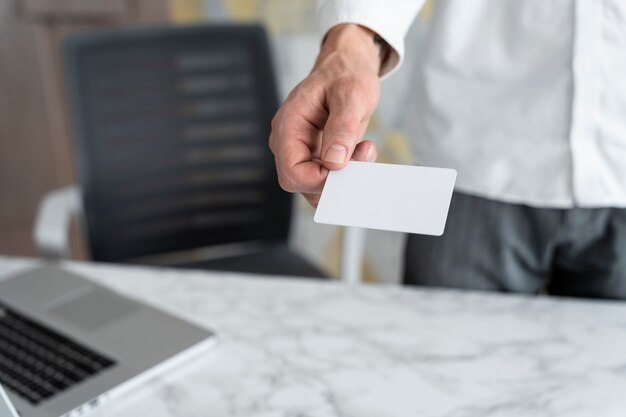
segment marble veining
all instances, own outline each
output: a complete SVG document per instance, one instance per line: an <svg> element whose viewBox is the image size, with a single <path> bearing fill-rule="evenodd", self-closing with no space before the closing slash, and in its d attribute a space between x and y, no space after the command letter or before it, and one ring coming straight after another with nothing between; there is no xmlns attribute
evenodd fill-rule
<svg viewBox="0 0 626 417"><path fill-rule="evenodd" d="M347 286L335 283L191 271L67 263L65 267L124 293L218 332L220 343L216 349L157 379L121 399L90 414L94 416L211 417L497 417L546 416L626 417L626 303L542 298L455 291L401 288L396 286ZM0 258L0 279L37 264L31 260Z"/></svg>

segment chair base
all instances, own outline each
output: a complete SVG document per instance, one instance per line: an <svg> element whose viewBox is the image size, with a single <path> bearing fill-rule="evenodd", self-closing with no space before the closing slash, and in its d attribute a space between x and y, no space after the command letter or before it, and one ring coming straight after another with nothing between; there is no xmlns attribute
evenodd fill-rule
<svg viewBox="0 0 626 417"><path fill-rule="evenodd" d="M258 274L324 279L328 278L328 276L304 258L290 250L286 245L281 245L259 252L205 261L173 265L175 267L200 269Z"/></svg>

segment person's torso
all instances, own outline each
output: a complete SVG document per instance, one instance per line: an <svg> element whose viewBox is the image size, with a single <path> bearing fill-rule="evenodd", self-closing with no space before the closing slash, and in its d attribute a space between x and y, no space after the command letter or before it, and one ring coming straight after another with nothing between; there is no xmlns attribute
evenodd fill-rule
<svg viewBox="0 0 626 417"><path fill-rule="evenodd" d="M428 38L419 77L417 161L432 165L451 166L459 170L459 189L491 198L545 207L596 206L626 206L626 0L440 0L434 2L434 12L427 33Z"/></svg>

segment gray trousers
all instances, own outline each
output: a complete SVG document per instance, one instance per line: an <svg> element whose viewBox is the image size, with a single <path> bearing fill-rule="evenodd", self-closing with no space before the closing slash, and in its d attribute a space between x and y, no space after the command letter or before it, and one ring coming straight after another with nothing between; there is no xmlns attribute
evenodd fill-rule
<svg viewBox="0 0 626 417"><path fill-rule="evenodd" d="M504 203L459 193L454 193L444 235L440 237L409 235L406 248L404 279L405 284L534 294L545 291L553 295L600 298L626 299L626 209L600 208L547 209Z"/></svg>

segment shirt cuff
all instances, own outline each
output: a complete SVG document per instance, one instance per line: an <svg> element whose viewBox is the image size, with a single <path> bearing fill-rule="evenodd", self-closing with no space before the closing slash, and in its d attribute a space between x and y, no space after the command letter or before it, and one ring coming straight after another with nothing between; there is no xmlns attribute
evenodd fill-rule
<svg viewBox="0 0 626 417"><path fill-rule="evenodd" d="M380 74L383 79L395 72L403 60L405 49L404 40L410 26L423 4L425 0L396 0L392 2L385 2L378 0L330 0L318 2L318 25L322 38L333 27L339 24L352 23L366 27L375 32L387 42L392 49L381 68Z"/></svg>

